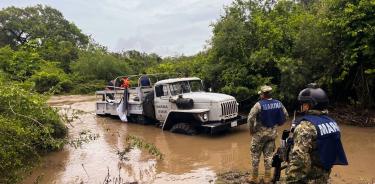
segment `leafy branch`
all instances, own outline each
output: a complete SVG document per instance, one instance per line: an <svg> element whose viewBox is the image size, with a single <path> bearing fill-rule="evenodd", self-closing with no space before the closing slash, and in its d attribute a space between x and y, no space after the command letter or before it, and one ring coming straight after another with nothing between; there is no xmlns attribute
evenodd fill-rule
<svg viewBox="0 0 375 184"><path fill-rule="evenodd" d="M124 160L126 161L130 159L127 156L127 155L132 149L137 148L147 150L149 154L153 155L154 156L160 160L162 160L164 159L164 155L154 144L150 143L148 143L144 140L140 138L133 135L127 135L126 140L126 146L122 151L118 150L117 151L118 157L119 155L120 160Z"/></svg>

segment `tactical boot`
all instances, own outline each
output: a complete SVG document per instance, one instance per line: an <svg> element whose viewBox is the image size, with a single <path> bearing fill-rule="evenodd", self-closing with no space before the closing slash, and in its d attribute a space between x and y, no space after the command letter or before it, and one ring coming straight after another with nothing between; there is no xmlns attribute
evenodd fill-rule
<svg viewBox="0 0 375 184"><path fill-rule="evenodd" d="M264 183L267 184L271 184L271 180L272 182L271 177L271 172L270 171L266 171L265 174L264 179Z"/></svg>
<svg viewBox="0 0 375 184"><path fill-rule="evenodd" d="M257 176L248 176L247 181L248 183L253 184L258 184L259 182L259 180Z"/></svg>
<svg viewBox="0 0 375 184"><path fill-rule="evenodd" d="M270 177L264 177L264 183L267 184L271 184L272 181Z"/></svg>

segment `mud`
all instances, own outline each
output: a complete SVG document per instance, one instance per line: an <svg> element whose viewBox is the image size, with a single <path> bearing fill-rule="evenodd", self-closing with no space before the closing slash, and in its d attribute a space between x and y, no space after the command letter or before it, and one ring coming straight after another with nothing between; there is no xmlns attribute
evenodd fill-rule
<svg viewBox="0 0 375 184"><path fill-rule="evenodd" d="M214 182L217 184L239 184L248 183L248 179L250 174L249 172L237 171L227 171L229 172L221 173L217 174L217 180ZM262 182L264 181L259 181Z"/></svg>
<svg viewBox="0 0 375 184"><path fill-rule="evenodd" d="M129 183L133 182L146 183L215 183L218 177L223 178L221 174L233 170L243 173L248 172L250 168L250 157L249 148L250 136L246 126L239 127L223 135L211 136L206 135L188 136L164 132L156 127L122 122L116 118L95 116L95 96L61 96L52 98L49 102L52 106L63 106L84 111L78 120L72 122L73 127L69 125L69 135L71 139L77 138L82 131L89 131L94 134L100 134L97 139L86 143L78 148L66 145L62 151L49 154L43 157L41 163L26 177L22 183L77 183L105 183L105 178L110 178L112 184L121 179L122 183ZM362 128L345 125L341 125L343 141L350 166L338 166L334 168L331 177L332 183L375 183L375 128ZM139 149L132 150L129 154L129 160L121 160L117 154L119 150L124 149L125 139L128 134L134 135L156 145L165 156L163 160L159 160ZM244 178L244 174L232 174L233 177ZM286 124L280 131L284 128L289 128ZM234 180L223 180L228 182ZM261 165L261 174L263 169Z"/></svg>

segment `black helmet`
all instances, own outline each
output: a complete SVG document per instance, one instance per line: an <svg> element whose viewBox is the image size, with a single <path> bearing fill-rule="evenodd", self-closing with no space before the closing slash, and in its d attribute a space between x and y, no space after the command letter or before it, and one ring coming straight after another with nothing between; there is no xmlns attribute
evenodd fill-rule
<svg viewBox="0 0 375 184"><path fill-rule="evenodd" d="M317 109L322 110L326 108L327 108L329 101L328 97L324 91L320 88L317 87L317 84L313 83L310 84L306 86L308 87L306 88L301 91L300 92L298 96L298 101L301 103L306 103L310 104L312 109Z"/></svg>

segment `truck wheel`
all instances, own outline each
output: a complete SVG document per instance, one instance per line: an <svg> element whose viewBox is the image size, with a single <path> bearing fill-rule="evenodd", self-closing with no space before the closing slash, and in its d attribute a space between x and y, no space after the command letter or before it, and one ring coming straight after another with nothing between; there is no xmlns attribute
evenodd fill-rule
<svg viewBox="0 0 375 184"><path fill-rule="evenodd" d="M197 132L195 128L190 124L186 123L178 123L174 125L173 126L170 131L174 133L178 133L188 135L193 135L197 134Z"/></svg>

